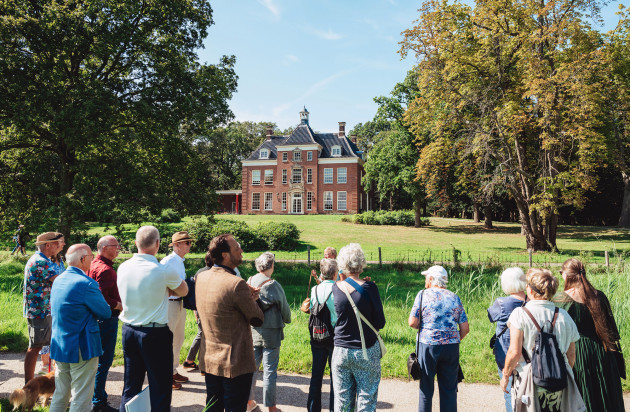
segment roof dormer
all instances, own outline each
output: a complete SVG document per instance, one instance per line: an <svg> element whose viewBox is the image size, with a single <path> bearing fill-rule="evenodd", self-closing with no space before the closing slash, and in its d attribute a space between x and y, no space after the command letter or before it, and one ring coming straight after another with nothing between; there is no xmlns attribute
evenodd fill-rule
<svg viewBox="0 0 630 412"><path fill-rule="evenodd" d="M340 145L333 145L331 148L331 156L334 157L341 157L342 152L341 147Z"/></svg>

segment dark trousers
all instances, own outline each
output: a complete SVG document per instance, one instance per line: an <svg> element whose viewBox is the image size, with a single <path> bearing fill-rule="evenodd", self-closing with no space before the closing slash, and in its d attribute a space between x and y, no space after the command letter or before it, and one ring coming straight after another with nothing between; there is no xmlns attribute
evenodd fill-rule
<svg viewBox="0 0 630 412"><path fill-rule="evenodd" d="M457 380L459 364L459 344L435 345L428 345L421 343L419 345L419 361L421 368L420 391L418 412L430 412L432 407L432 399L434 391L434 380L436 373L438 382L440 401L440 411L445 412L457 412Z"/></svg>
<svg viewBox="0 0 630 412"><path fill-rule="evenodd" d="M122 333L122 338L124 358L124 387L119 412L126 412L125 404L141 391L146 372L148 378L151 408L152 412L170 411L170 407L172 395L173 334L167 326L154 328L135 327L123 324Z"/></svg>
<svg viewBox="0 0 630 412"><path fill-rule="evenodd" d="M253 373L249 373L232 378L227 378L206 373L205 378L207 392L206 407L203 411L214 412L245 412L246 410L253 377Z"/></svg>
<svg viewBox="0 0 630 412"><path fill-rule="evenodd" d="M333 346L329 347L313 346L311 343L312 361L312 370L307 403L307 408L308 412L320 412L321 410L322 385L326 364L330 366L333 350ZM334 394L332 377L331 373L330 393L329 400L329 410L333 412L334 406Z"/></svg>
<svg viewBox="0 0 630 412"><path fill-rule="evenodd" d="M99 322L99 327L103 353L99 358L99 362L95 380L94 392L92 402L93 405L103 405L107 403L107 394L105 390L105 387L109 370L112 364L114 356L118 329L118 316L114 316L109 319Z"/></svg>

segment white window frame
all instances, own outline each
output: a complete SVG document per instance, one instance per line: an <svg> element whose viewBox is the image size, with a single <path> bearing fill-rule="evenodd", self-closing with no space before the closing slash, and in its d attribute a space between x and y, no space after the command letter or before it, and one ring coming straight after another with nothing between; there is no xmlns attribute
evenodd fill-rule
<svg viewBox="0 0 630 412"><path fill-rule="evenodd" d="M326 184L332 184L333 182L333 168L324 168L324 176L323 183Z"/></svg>
<svg viewBox="0 0 630 412"><path fill-rule="evenodd" d="M347 183L347 168L343 167L339 167L341 168L337 168L337 183L339 184L343 184ZM343 171L343 181L342 178L341 173L339 172Z"/></svg>
<svg viewBox="0 0 630 412"><path fill-rule="evenodd" d="M261 149L260 152L259 159L269 159L269 150L265 149Z"/></svg>
<svg viewBox="0 0 630 412"><path fill-rule="evenodd" d="M313 157L312 155L312 151L308 151L307 154L307 161L312 161Z"/></svg>
<svg viewBox="0 0 630 412"><path fill-rule="evenodd" d="M331 191L324 191L323 196L323 210L326 211L332 211L333 209L333 192Z"/></svg>
<svg viewBox="0 0 630 412"><path fill-rule="evenodd" d="M313 174L312 172L312 168L308 168L307 171L306 183L308 184L312 184L313 180L312 178Z"/></svg>
<svg viewBox="0 0 630 412"><path fill-rule="evenodd" d="M260 185L261 183L261 171L259 170L252 170L252 185Z"/></svg>
<svg viewBox="0 0 630 412"><path fill-rule="evenodd" d="M347 209L347 192L345 191L338 191L337 194L337 210L342 211L346 211ZM342 200L340 199L340 195L343 194L344 199ZM343 202L343 207L339 206L341 205L341 202Z"/></svg>
<svg viewBox="0 0 630 412"><path fill-rule="evenodd" d="M282 211L286 211L287 209L287 194L288 193L284 192L282 194L282 207L281 205Z"/></svg>
<svg viewBox="0 0 630 412"><path fill-rule="evenodd" d="M302 183L302 169L298 168L293 168L292 171L292 175L291 182L294 184L298 184ZM296 176L299 176L299 180L296 180ZM299 174L294 173L299 170Z"/></svg>
<svg viewBox="0 0 630 412"><path fill-rule="evenodd" d="M282 172L282 184L287 184L288 181L287 176L287 169L283 169Z"/></svg>
<svg viewBox="0 0 630 412"><path fill-rule="evenodd" d="M296 162L301 162L302 160L302 151L300 150L297 150L293 151L293 161Z"/></svg>
<svg viewBox="0 0 630 412"><path fill-rule="evenodd" d="M283 152L282 156L282 160L283 162L287 162L288 160L288 154L287 152Z"/></svg>
<svg viewBox="0 0 630 412"><path fill-rule="evenodd" d="M313 196L313 192L307 192L306 210L312 210Z"/></svg>
<svg viewBox="0 0 630 412"><path fill-rule="evenodd" d="M337 145L333 145L331 149L331 156L334 157L341 157L341 146Z"/></svg>
<svg viewBox="0 0 630 412"><path fill-rule="evenodd" d="M251 210L260 210L260 193L258 192L253 192L252 195L252 206ZM257 201L258 203L258 207L255 207L255 202Z"/></svg>
<svg viewBox="0 0 630 412"><path fill-rule="evenodd" d="M272 211L273 209L273 193L269 192L265 192L264 195L264 210L267 211Z"/></svg>
<svg viewBox="0 0 630 412"><path fill-rule="evenodd" d="M273 169L266 169L264 172L264 184L267 185L272 185L273 183Z"/></svg>

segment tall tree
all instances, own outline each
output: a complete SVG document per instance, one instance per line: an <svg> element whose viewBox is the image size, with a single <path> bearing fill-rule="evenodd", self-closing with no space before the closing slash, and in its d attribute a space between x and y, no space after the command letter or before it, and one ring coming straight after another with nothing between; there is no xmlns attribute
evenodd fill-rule
<svg viewBox="0 0 630 412"><path fill-rule="evenodd" d="M595 74L603 68L600 35L581 20L582 13L597 14L600 2L592 0L517 1L492 0L476 3L474 8L445 0L431 0L424 2L417 25L405 32L401 54L415 53L419 60L417 71L419 92L406 113L406 119L415 135L430 133L433 139L444 139L452 145L463 144L467 149L459 152L484 154L494 159L492 175L502 179L518 208L528 248L539 250L555 249L559 207L566 204L578 207L584 203L585 192L594 188L597 180L596 169L605 156L605 137L598 128L601 117L601 84ZM461 129L453 133L453 123L461 125Z"/></svg>
<svg viewBox="0 0 630 412"><path fill-rule="evenodd" d="M199 64L197 53L212 22L212 9L206 0L168 0L122 2L110 0L49 0L37 1L15 0L0 3L0 131L0 163L23 183L19 194L3 189L1 198L9 206L34 187L45 194L21 203L22 213L33 218L45 213L57 217L59 230L68 235L87 204L104 204L106 208L138 206L158 207L167 203L188 211L203 210L211 197L197 186L204 181L198 159L191 149L193 137L212 125L224 123L232 117L227 102L236 88L235 57L223 57L217 65ZM48 167L34 172L31 167L46 158ZM3 176L2 186L13 183L11 176Z"/></svg>

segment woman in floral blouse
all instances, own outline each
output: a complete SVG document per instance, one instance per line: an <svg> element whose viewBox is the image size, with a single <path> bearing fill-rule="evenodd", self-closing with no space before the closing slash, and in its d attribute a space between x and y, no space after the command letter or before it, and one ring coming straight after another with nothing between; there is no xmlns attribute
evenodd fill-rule
<svg viewBox="0 0 630 412"><path fill-rule="evenodd" d="M418 293L409 317L409 326L415 329L419 329L418 338L418 358L421 369L419 404L419 412L430 411L434 389L434 378L437 373L440 398L440 411L457 411L457 390L459 363L459 342L470 332L466 314L460 299L456 294L446 289L448 274L443 267L436 265L421 273L426 276L425 289Z"/></svg>

